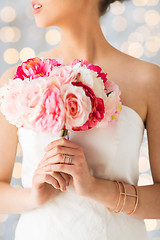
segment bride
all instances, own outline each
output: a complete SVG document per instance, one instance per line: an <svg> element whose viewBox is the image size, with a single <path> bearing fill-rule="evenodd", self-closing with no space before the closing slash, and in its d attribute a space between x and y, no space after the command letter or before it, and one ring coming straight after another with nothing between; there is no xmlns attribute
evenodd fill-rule
<svg viewBox="0 0 160 240"><path fill-rule="evenodd" d="M93 64L101 66L102 70L108 74L108 78L116 83L121 91L122 110L118 119L103 130L96 128L87 131L77 132L70 132L70 139L56 139L50 134L38 134L33 131L15 127L8 122L1 113L0 118L0 214L7 214L21 213L15 235L15 240L94 240L143 240L148 239L143 219L152 218L156 219L160 218L160 147L160 113L159 109L160 103L160 74L159 67L153 64L142 61L122 53L109 44L102 32L100 25L100 18L114 0L36 0L32 2L36 24L40 27L59 26L62 31L62 41L57 47L43 55L44 58L63 58L66 64L70 64L75 59L84 59ZM138 165L139 153L145 127L147 131L149 149L149 157L154 184L146 186L137 186L138 180ZM14 188L10 186L13 168L15 160L18 141L20 142L23 151L22 188ZM14 76L16 69L15 67L5 72L1 79L1 86Z"/></svg>

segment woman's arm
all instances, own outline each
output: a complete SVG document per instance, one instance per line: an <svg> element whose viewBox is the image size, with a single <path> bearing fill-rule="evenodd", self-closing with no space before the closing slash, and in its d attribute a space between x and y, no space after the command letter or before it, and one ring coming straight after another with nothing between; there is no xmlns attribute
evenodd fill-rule
<svg viewBox="0 0 160 240"><path fill-rule="evenodd" d="M160 184L154 184L152 185L144 186L140 186L138 187L139 199L138 205L135 212L131 215L137 217L135 218L150 219L159 219L160 217ZM93 199L101 203L108 208L114 209L117 203L118 199L118 190L115 183L114 182L103 179L96 178L89 193L85 195L85 196ZM134 208L136 199L133 197L128 197L127 195L127 198L123 212L126 213L131 212ZM128 184L125 183L126 192L130 194L134 194L135 196L135 191L132 185ZM121 201L119 206L121 207L123 203L123 198L121 198ZM122 192L122 187L121 190Z"/></svg>
<svg viewBox="0 0 160 240"><path fill-rule="evenodd" d="M140 218L147 219L160 219L160 68L155 65L151 65L151 69L147 70L147 78L145 78L144 86L144 90L146 93L147 112L146 125L148 140L149 153L149 157L152 175L154 183L153 185L143 186L138 186L139 197L139 201L138 206L133 216ZM96 179L95 184L93 189L88 196L94 199L103 204L107 207L114 209L116 205L118 197L116 185L113 182L100 179ZM135 198L127 197L126 206L125 204L124 212L129 212L134 208L135 204ZM135 194L134 188L130 184L125 184L126 189L128 193Z"/></svg>
<svg viewBox="0 0 160 240"><path fill-rule="evenodd" d="M0 214L12 214L21 213L27 211L44 204L47 201L52 197L56 196L60 190L53 188L57 185L57 180L45 173L39 175L38 168L33 177L33 181L32 188L30 189L21 188L17 188L10 186L10 182L12 177L12 174L16 156L18 140L17 132L17 128L8 122L2 114L0 111ZM16 68L12 68L7 71L2 77L0 81L0 87L7 83L9 78L13 79L14 73L15 75Z"/></svg>
<svg viewBox="0 0 160 240"><path fill-rule="evenodd" d="M0 112L0 214L5 214L5 213L9 214L12 213L19 213L32 208L34 207L30 200L29 199L30 193L30 189L16 188L10 186L11 176L12 178L12 173L16 156L17 147L18 141L17 132L17 128L14 126L8 123L4 116ZM7 71L2 77L0 81L0 87L2 87L4 83L7 83L8 79L8 78L12 78L15 73L16 69L17 68L12 68Z"/></svg>

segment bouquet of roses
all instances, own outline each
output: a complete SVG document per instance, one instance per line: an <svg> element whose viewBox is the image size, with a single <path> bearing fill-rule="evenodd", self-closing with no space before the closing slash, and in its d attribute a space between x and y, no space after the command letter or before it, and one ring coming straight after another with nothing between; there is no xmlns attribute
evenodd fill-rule
<svg viewBox="0 0 160 240"><path fill-rule="evenodd" d="M0 110L11 124L21 127L32 129L38 132L42 132L46 133L53 132L61 132L61 136L67 135L68 130L79 131L83 131L88 130L94 127L106 127L108 123L117 118L122 108L121 104L119 87L113 82L107 79L107 74L103 73L101 68L99 66L90 64L86 61L74 60L71 65L66 65L62 59L45 59L36 57L28 60L18 67L14 79L9 79L9 83L4 85L0 90Z"/></svg>

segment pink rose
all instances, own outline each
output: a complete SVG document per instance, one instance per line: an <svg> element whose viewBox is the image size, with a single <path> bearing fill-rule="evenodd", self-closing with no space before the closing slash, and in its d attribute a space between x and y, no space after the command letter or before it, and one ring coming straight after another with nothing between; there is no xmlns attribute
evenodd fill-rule
<svg viewBox="0 0 160 240"><path fill-rule="evenodd" d="M40 132L52 132L52 133L60 131L63 128L65 119L65 111L59 88L53 85L52 85L46 89L43 96L42 105L42 109L39 115L36 119L34 125L36 130Z"/></svg>
<svg viewBox="0 0 160 240"><path fill-rule="evenodd" d="M21 63L23 64L17 68L17 71L15 76L14 79L19 78L20 78L23 80L26 78L34 78L45 77L43 76L48 77L51 71L53 70L54 66L60 66L61 64L57 61L54 59L41 59L37 57L35 58L29 59L25 62Z"/></svg>
<svg viewBox="0 0 160 240"><path fill-rule="evenodd" d="M65 108L66 114L66 124L65 129L66 129L70 130L77 127L80 127L88 120L90 112L91 112L92 108L91 101L89 97L87 97L83 88L78 87L71 84L64 84L62 88L62 94Z"/></svg>
<svg viewBox="0 0 160 240"><path fill-rule="evenodd" d="M85 123L82 126L78 127L73 127L72 130L79 131L84 131L92 128L96 126L98 122L99 122L103 119L105 110L104 106L104 102L103 99L99 98L96 97L92 89L86 85L85 85L81 82L73 82L72 84L73 86L82 87L85 92L86 96L90 98L92 106L91 112L89 113L89 117Z"/></svg>
<svg viewBox="0 0 160 240"><path fill-rule="evenodd" d="M76 76L74 75L73 70L71 66L65 66L61 67L57 67L52 70L54 71L52 71L50 76L54 79L54 78L58 80L56 81L59 82L59 86L61 85L70 83L70 82L75 80Z"/></svg>

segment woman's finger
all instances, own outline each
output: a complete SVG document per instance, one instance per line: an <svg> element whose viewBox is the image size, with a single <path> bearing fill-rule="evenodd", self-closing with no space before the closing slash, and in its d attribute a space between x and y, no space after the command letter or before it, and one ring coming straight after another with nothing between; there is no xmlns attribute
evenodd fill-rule
<svg viewBox="0 0 160 240"><path fill-rule="evenodd" d="M61 156L59 156L60 158L60 160L62 160L64 156L63 155L64 154L73 156L78 154L79 153L77 149L70 148L58 145L56 146L50 150L46 152L42 160L43 161L45 161L50 158L57 155L57 154L61 154Z"/></svg>
<svg viewBox="0 0 160 240"><path fill-rule="evenodd" d="M65 180L66 181L66 185L69 186L70 179L70 175L69 175L65 173L60 172L60 173Z"/></svg>
<svg viewBox="0 0 160 240"><path fill-rule="evenodd" d="M63 163L68 164L73 164L74 160L74 156L72 155L66 155L59 153L61 154L54 155L56 156L51 156L51 157L45 160L44 161L44 158L42 162L40 162L39 167L43 167L51 164L60 164L58 163L65 164Z"/></svg>
<svg viewBox="0 0 160 240"><path fill-rule="evenodd" d="M59 189L60 189L60 186L57 180L49 174L44 174L42 178L43 180L44 178L44 182L45 182L52 185L54 188Z"/></svg>
<svg viewBox="0 0 160 240"><path fill-rule="evenodd" d="M78 166L77 168L75 167L76 165L59 164L51 164L53 165L49 165L45 167L43 167L43 170L46 172L54 172L52 171L57 172L63 172L68 174L72 176L75 174L75 170L77 174L78 172Z"/></svg>
<svg viewBox="0 0 160 240"><path fill-rule="evenodd" d="M43 176L44 175L45 177L46 173L43 168L39 168L35 171L36 175L40 176L38 178L39 182L40 181L39 183L41 184L48 181L48 177L50 180L51 178L55 180L51 181L54 183L55 188L59 189L59 188L63 191L67 190L66 189L66 181L60 173L52 171L51 171L46 174L51 176L50 177L48 176L47 175L45 179ZM45 181L46 179L47 177L47 181Z"/></svg>
<svg viewBox="0 0 160 240"><path fill-rule="evenodd" d="M60 186L60 189L63 191L67 190L66 189L66 182L64 178L63 178L61 174L53 171L54 172L50 173L51 176L56 179Z"/></svg>
<svg viewBox="0 0 160 240"><path fill-rule="evenodd" d="M59 189L60 187L60 186L57 180L48 173L47 174L44 170L43 172L43 169L36 169L36 170L33 177L33 185L37 188L41 187L41 185L45 183L45 182L51 184L54 188Z"/></svg>
<svg viewBox="0 0 160 240"><path fill-rule="evenodd" d="M47 151L48 151L57 146L57 145L64 146L70 148L78 149L81 147L79 146L73 142L64 138L60 138L62 139L55 140L50 143L46 146L44 150Z"/></svg>

